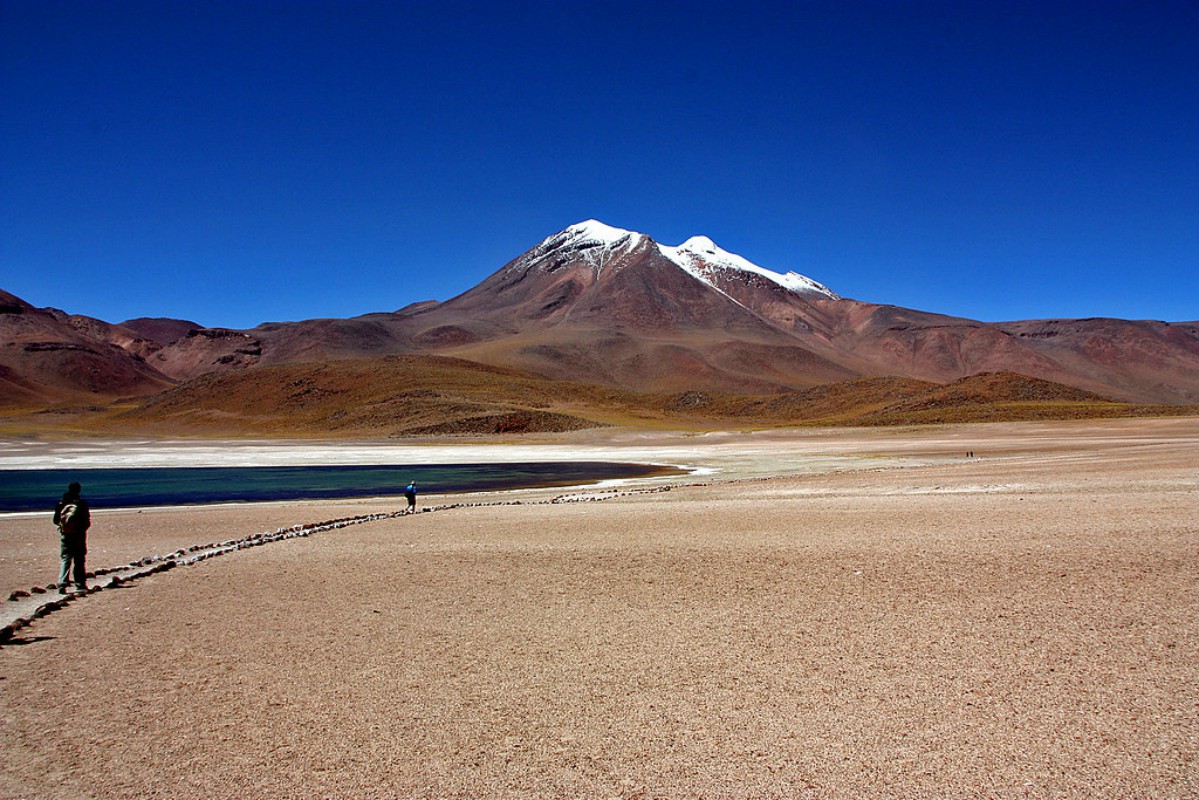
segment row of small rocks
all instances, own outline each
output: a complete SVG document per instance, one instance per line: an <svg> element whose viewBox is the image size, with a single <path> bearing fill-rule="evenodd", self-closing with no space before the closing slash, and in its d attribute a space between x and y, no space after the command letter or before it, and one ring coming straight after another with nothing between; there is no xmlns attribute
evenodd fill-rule
<svg viewBox="0 0 1199 800"><path fill-rule="evenodd" d="M196 545L166 554L142 558L123 566L99 569L87 573L88 584L85 588L51 599L44 597L56 591L58 585L36 586L27 591L19 590L12 592L7 599L4 618L10 618L0 629L0 646L12 639L19 630L83 597L107 589L112 589L134 580L181 566L185 566L228 553L287 539L309 536L314 533L331 530L393 516L396 514L371 514L287 527L271 532L256 533L241 538L215 543Z"/></svg>
<svg viewBox="0 0 1199 800"><path fill-rule="evenodd" d="M181 566L186 566L237 551L359 524L409 515L407 510L347 517L303 525L294 525L225 541L191 546L168 554L144 557L123 566L99 569L87 573L88 584L86 588L53 598L52 593L59 589L56 584L14 591L0 607L0 621L10 620L0 628L0 646L14 638L21 629L87 595L120 586L134 580ZM595 502L633 495L670 491L671 485L610 492L555 496L547 500L527 501L529 505ZM466 508L525 505L526 500L455 503L425 507L418 513L425 513Z"/></svg>
<svg viewBox="0 0 1199 800"><path fill-rule="evenodd" d="M116 587L131 580L177 567L177 562L168 560L138 569L120 568L101 570L88 574L89 580L98 577L109 576L107 581L90 583L84 588L50 599L43 600L39 595L47 595L58 588L53 584L46 587L33 587L28 592L20 590L11 593L5 605L12 607L16 613L3 615L10 620L0 628L0 646L9 641L21 630L37 619L44 617L87 595Z"/></svg>

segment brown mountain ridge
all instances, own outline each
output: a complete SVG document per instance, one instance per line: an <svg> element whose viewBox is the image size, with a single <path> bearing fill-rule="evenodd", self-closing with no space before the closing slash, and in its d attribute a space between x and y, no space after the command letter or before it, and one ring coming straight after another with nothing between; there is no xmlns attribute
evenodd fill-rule
<svg viewBox="0 0 1199 800"><path fill-rule="evenodd" d="M661 412L672 418L728 418L731 407L751 419L791 419L787 404L806 409L795 420L814 413L801 396L821 397L828 420L845 416L887 380L948 385L981 373L1014 374L1091 393L1071 400L1055 388L1047 397L1014 400L994 386L965 403L1103 403L1102 397L1137 404L1184 406L1199 403L1199 323L1093 319L988 323L848 299L805 277L765 270L699 236L676 248L591 220L552 235L458 297L354 318L268 323L246 330L205 328L183 320L141 318L117 324L38 307L0 291L0 408L25 411L54 406L103 405L122 398L151 396L179 383L161 398L201 397L202 389L246 373L228 402L255 387L261 394L262 424L295 399L268 390L265 377L250 377L263 368L294 366L290 381L340 362L366 361L337 380L380 380L380 371L411 363L401 357L442 357L452 361L428 361L437 375L468 362L526 380L543 381L566 398L583 397L593 423L598 396L622 419L640 403L670 402L683 404ZM389 417L373 423L347 406L328 430L411 430ZM544 409L505 398L466 403L454 419L472 418L479 402L501 417L513 407L547 413L559 400L543 398ZM934 405L891 410L882 418L940 419ZM426 427L454 425L408 397ZM569 419L540 417L535 427L571 426ZM374 414L399 413L405 403L377 406ZM216 424L219 409L209 409L208 424ZM227 419L255 417L241 409ZM764 396L760 406L745 397Z"/></svg>

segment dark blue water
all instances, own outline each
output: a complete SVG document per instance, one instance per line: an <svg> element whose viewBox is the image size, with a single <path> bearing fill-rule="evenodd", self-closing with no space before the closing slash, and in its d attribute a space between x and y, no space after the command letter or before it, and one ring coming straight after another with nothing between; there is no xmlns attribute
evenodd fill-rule
<svg viewBox="0 0 1199 800"><path fill-rule="evenodd" d="M494 464L254 467L0 470L0 512L51 510L72 480L82 483L83 494L93 509L120 507L185 505L239 501L273 501L295 499L325 499L401 495L406 484L415 479L419 493L446 493L585 484L609 479L632 478L675 471L657 466L607 462L542 462L534 463Z"/></svg>

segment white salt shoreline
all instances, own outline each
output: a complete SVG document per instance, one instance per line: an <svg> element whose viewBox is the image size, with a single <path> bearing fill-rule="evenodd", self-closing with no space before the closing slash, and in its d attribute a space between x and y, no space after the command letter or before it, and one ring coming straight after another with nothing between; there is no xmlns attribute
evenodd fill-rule
<svg viewBox="0 0 1199 800"><path fill-rule="evenodd" d="M781 460L783 465L771 464L771 474L777 474L776 466L783 466L783 473L823 472L836 467L852 468L860 463L863 453L829 454L831 442L823 436L806 431L727 433L698 435L667 433L597 436L531 441L396 444L377 440L323 441L301 440L145 440L98 439L64 442L0 440L0 469L141 468L206 467L331 466L369 464L443 464L584 461L631 462L672 466L695 474L740 473L756 462ZM910 462L910 456L895 455L895 462Z"/></svg>

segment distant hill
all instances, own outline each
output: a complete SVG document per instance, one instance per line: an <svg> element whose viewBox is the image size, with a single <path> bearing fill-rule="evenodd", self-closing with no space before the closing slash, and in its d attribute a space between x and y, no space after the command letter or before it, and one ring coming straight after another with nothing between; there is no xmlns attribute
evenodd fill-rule
<svg viewBox="0 0 1199 800"><path fill-rule="evenodd" d="M184 338L192 331L204 327L191 321L166 318L136 318L120 323L121 327L132 331L147 339L156 343L161 346L165 346Z"/></svg>
<svg viewBox="0 0 1199 800"><path fill-rule="evenodd" d="M0 408L19 406L41 406L66 403L106 403L118 397L148 395L168 387L173 381L145 363L143 355L156 347L132 331L87 317L70 315L56 309L38 309L9 293L0 291Z"/></svg>
<svg viewBox="0 0 1199 800"><path fill-rule="evenodd" d="M859 416L854 422L863 425L905 425L1050 419L1075 419L1187 413L1187 407L1126 404L1072 387L1007 372L1001 373L984 373L932 388L915 395L890 402L876 410ZM1189 413L1199 413L1199 409L1190 406Z"/></svg>
<svg viewBox="0 0 1199 800"><path fill-rule="evenodd" d="M286 365L208 374L158 394L106 421L108 425L160 433L300 434L397 436L442 433L489 433L569 430L603 424L598 420L570 413L576 406L610 414L620 409L623 397L614 396L599 387L552 382L535 375L446 357L428 356L393 356L380 359L360 359Z"/></svg>
<svg viewBox="0 0 1199 800"><path fill-rule="evenodd" d="M55 415L42 423L95 434L341 437L398 437L543 433L612 426L692 430L817 425L894 425L1022 419L1066 419L1154 414L1199 413L1199 408L1118 403L1071 387L1008 373L978 375L947 385L902 378L856 379L778 395L755 396L720 393L641 393L580 383L550 380L530 373L437 356L394 356L385 358L284 365L206 375L142 400L83 415Z"/></svg>

